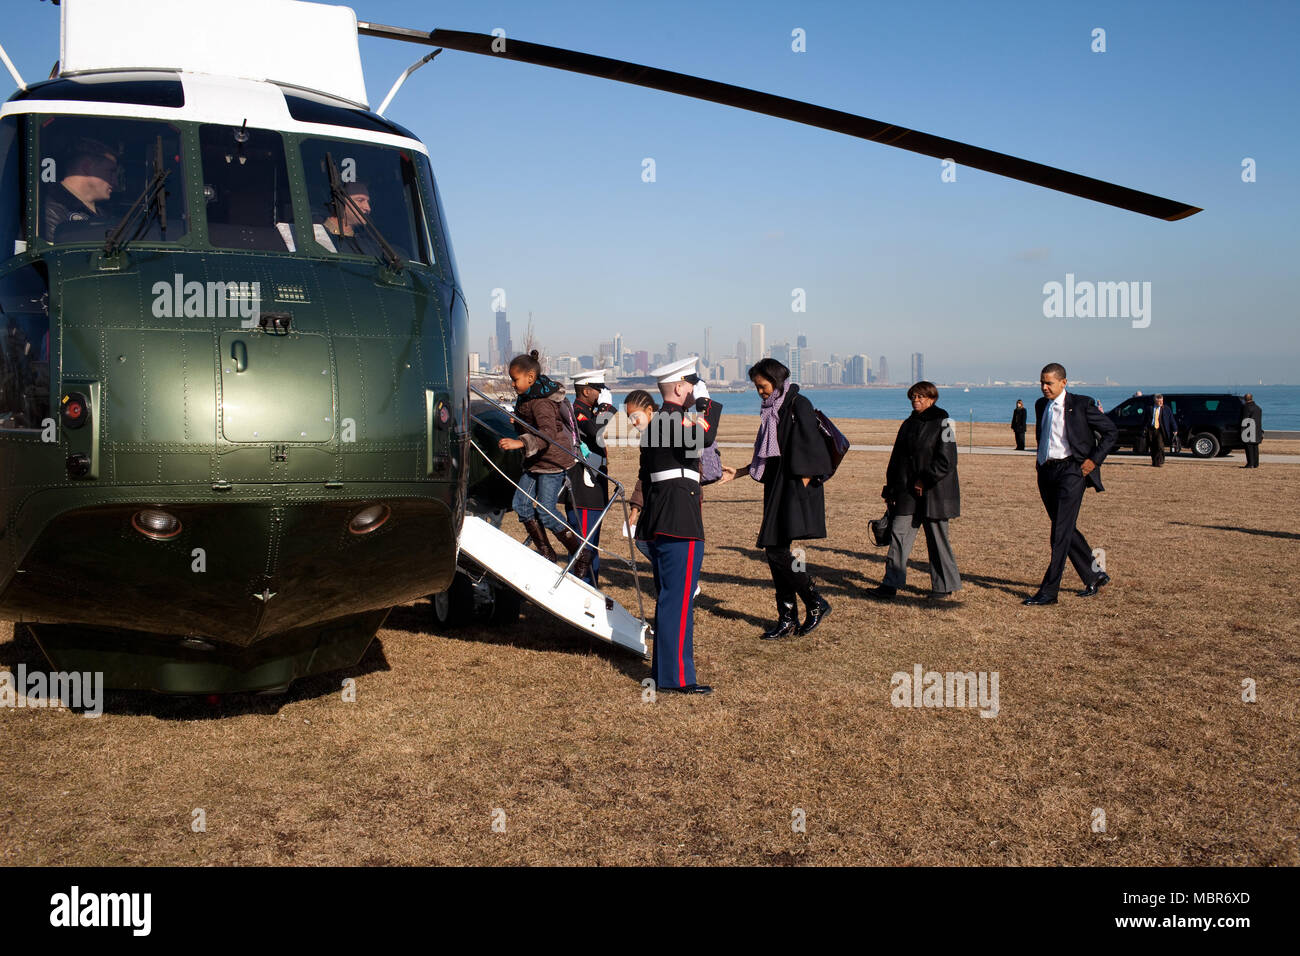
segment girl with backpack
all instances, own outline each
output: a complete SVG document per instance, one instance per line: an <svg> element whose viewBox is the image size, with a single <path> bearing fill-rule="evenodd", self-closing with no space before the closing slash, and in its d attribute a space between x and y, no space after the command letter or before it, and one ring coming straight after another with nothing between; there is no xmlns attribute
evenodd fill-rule
<svg viewBox="0 0 1300 956"><path fill-rule="evenodd" d="M502 438L498 444L502 450L524 450L523 471L512 504L531 541L541 555L554 562L557 558L544 529L550 528L572 556L581 546L581 541L559 517L557 500L568 470L575 462L578 452L574 414L563 385L542 374L538 352L534 350L528 355L518 355L509 363L508 372L517 395L514 417L533 428L546 439L521 427L518 439ZM570 572L580 579L589 573L593 550L585 546Z"/></svg>

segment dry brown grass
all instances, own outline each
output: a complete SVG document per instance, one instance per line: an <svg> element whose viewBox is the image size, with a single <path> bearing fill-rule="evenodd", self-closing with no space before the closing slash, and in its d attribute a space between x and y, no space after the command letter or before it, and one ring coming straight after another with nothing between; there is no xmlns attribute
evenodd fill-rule
<svg viewBox="0 0 1300 956"><path fill-rule="evenodd" d="M770 646L755 639L774 612L766 566L755 548L759 487L746 480L707 491L708 545L696 626L699 675L717 688L710 698L640 700L645 663L597 645L531 609L514 632L431 633L425 604L397 609L359 668L299 683L284 699L231 697L215 705L136 694L110 694L108 713L94 721L55 711L0 710L0 859L9 864L303 864L732 863L891 864L1298 864L1297 745L1300 465L1267 465L1248 476L1232 462L1176 462L1157 472L1133 457L1105 465L1106 494L1087 494L1080 526L1106 553L1114 583L1093 601L1075 599L1072 570L1059 607L1023 608L1047 561L1047 525L1027 458L971 455L961 460L964 515L951 528L966 587L956 607L927 607L924 543L914 552L909 591L883 607L861 597L882 575L884 551L867 543L865 520L878 516L884 453L851 454L827 490L831 538L808 545L809 563L836 609L815 635ZM889 703L889 676L916 663L935 670L999 671L1001 713L984 720L973 710L895 709ZM28 638L0 632L0 662L45 666ZM889 440L895 425L852 422L846 430L858 442ZM723 439L752 440L752 420L728 423ZM358 701L345 704L337 690L342 676L357 677ZM627 576L611 572L611 593L631 605ZM1242 678L1258 682L1258 703L1241 702ZM191 810L206 809L207 833L190 832ZM989 425L982 443L1005 444L1009 431ZM1106 811L1106 833L1089 831L1094 807ZM807 833L792 832L793 809L806 812ZM505 810L505 833L491 829L495 808ZM630 473L631 455L619 452L615 473ZM743 450L726 449L728 463L744 463Z"/></svg>

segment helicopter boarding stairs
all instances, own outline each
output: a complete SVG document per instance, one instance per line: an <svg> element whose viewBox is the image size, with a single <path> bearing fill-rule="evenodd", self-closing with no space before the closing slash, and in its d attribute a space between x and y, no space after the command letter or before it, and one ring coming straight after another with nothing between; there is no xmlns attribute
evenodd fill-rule
<svg viewBox="0 0 1300 956"><path fill-rule="evenodd" d="M491 520L466 513L459 540L459 551L487 571L500 582L552 615L605 642L649 658L647 638L654 633L645 620L639 581L631 539L627 539L629 551L626 563L631 573L640 617L634 615L593 586L568 573L578 555L572 555L563 569L523 543L501 530ZM588 534L594 534L616 503L622 503L626 514L626 501L622 485L610 477L611 498ZM472 438L471 451L480 455L514 487L519 487ZM507 410L472 385L472 392L502 410ZM605 561L616 556L602 549L596 549ZM525 423L518 423L536 434L541 435ZM487 423L475 418L482 425L491 428ZM549 512L563 523L564 518ZM533 499L540 509L545 507Z"/></svg>

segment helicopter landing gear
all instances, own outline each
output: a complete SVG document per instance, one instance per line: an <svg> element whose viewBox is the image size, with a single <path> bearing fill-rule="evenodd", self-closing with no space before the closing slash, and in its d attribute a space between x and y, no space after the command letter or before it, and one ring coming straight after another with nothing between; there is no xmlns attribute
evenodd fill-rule
<svg viewBox="0 0 1300 956"><path fill-rule="evenodd" d="M522 599L519 594L489 573L478 571L478 577L472 577L467 571L458 569L449 588L445 591L430 596L430 603L434 619L441 628L451 629L472 625L496 628L513 626L521 613Z"/></svg>

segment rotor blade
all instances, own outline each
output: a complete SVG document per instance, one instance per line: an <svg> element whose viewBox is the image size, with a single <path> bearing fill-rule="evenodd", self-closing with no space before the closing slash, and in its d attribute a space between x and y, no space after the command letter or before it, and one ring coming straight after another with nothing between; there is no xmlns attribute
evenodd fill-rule
<svg viewBox="0 0 1300 956"><path fill-rule="evenodd" d="M697 98L830 130L934 157L1169 221L1179 220L1199 212L1200 208L1052 167L948 139L824 107L693 76L504 37L439 29L429 32L358 21L359 34L419 43L569 71Z"/></svg>

